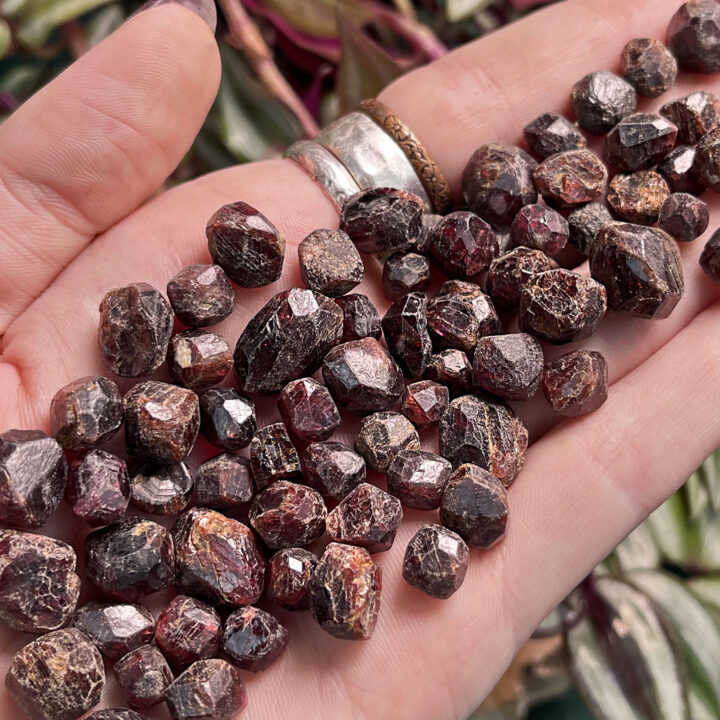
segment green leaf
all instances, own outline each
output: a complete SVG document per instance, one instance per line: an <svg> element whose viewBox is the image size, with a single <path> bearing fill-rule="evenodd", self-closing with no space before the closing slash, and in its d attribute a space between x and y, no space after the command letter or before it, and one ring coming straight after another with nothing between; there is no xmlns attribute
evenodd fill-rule
<svg viewBox="0 0 720 720"><path fill-rule="evenodd" d="M671 563L681 566L685 564L689 556L688 541L687 513L685 501L681 493L677 492L655 510L648 518L646 522L654 540L664 558Z"/></svg>
<svg viewBox="0 0 720 720"><path fill-rule="evenodd" d="M368 6L356 0L263 0L263 5L272 10L282 17L294 28L308 35L319 37L337 37L338 33L334 8L338 8L345 17L352 19L355 23L362 24L372 19L372 11Z"/></svg>
<svg viewBox="0 0 720 720"><path fill-rule="evenodd" d="M450 23L461 21L482 10L493 2L493 0L446 0L446 18Z"/></svg>
<svg viewBox="0 0 720 720"><path fill-rule="evenodd" d="M684 490L686 497L689 519L695 519L702 515L710 506L710 497L706 487L697 470L689 477L684 486Z"/></svg>
<svg viewBox="0 0 720 720"><path fill-rule="evenodd" d="M720 511L720 449L709 456L698 471L707 491L712 509L717 512Z"/></svg>
<svg viewBox="0 0 720 720"><path fill-rule="evenodd" d="M610 559L610 564L616 566L615 569L625 572L636 569L649 569L658 567L660 560L660 553L649 528L646 524L641 524L618 545Z"/></svg>
<svg viewBox="0 0 720 720"><path fill-rule="evenodd" d="M720 627L720 577L710 577L696 578L686 581L687 587L693 594L703 605L713 618L717 626Z"/></svg>
<svg viewBox="0 0 720 720"><path fill-rule="evenodd" d="M7 53L11 46L12 38L11 30L8 24L5 20L0 19L0 58L4 57Z"/></svg>
<svg viewBox="0 0 720 720"><path fill-rule="evenodd" d="M125 14L122 7L119 3L113 3L97 11L89 21L86 26L86 35L89 46L93 47L103 40L122 25L125 20Z"/></svg>
<svg viewBox="0 0 720 720"><path fill-rule="evenodd" d="M26 14L24 12L17 34L19 41L29 47L37 47L46 42L52 31L62 24L75 19L88 12L109 2L111 0L55 0L51 4L34 7Z"/></svg>

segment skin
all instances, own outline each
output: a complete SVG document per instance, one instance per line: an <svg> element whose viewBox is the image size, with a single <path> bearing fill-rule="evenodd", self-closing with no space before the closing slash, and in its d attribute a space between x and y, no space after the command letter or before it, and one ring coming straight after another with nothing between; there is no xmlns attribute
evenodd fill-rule
<svg viewBox="0 0 720 720"><path fill-rule="evenodd" d="M377 557L384 574L382 606L374 638L366 644L332 639L303 614L280 614L292 635L288 649L269 672L245 675L250 702L244 716L255 718L464 718L483 699L538 622L641 520L676 489L720 442L720 414L711 389L720 387L719 291L699 269L696 260L710 232L720 224L720 201L709 191L710 231L696 241L682 244L687 293L668 320L652 322L609 314L594 337L578 345L602 351L608 360L611 385L608 402L593 415L560 422L541 397L519 407L532 435L526 466L511 490L508 538L489 552L474 550L464 586L448 601L433 601L401 581L402 552L413 532L436 516L409 510L392 550ZM155 196L190 145L215 97L220 69L215 40L201 20L183 7L163 6L139 14L23 106L0 129L0 336L0 429L46 427L50 401L57 388L83 375L105 372L96 346L97 307L107 289L143 280L161 289L186 264L208 261L204 228L207 218L223 203L241 199L261 209L285 234L289 245L282 279L273 285L253 291L239 289L236 312L217 329L233 342L252 314L275 292L300 283L295 247L312 229L337 226L337 215L320 190L290 161L274 160L220 171ZM481 142L520 142L522 126L543 111L567 112L571 83L594 69L618 70L620 49L636 36L662 37L679 0L575 0L540 11L395 82L380 97L417 132L459 193L459 176L468 157ZM43 530L79 545L86 530L62 510ZM0 673L4 674L12 655L29 637L0 629ZM367 279L360 287L384 311L378 264L366 257ZM711 86L715 77L683 74L666 99ZM0 715L20 715L5 689L0 690ZM115 683L108 682L104 706L124 704ZM260 404L260 422L276 421L274 400ZM358 424L350 422L338 438L350 439ZM654 109L667 99L640 102L641 109ZM166 719L165 709L155 707L147 716ZM150 606L158 612L163 599L155 597Z"/></svg>

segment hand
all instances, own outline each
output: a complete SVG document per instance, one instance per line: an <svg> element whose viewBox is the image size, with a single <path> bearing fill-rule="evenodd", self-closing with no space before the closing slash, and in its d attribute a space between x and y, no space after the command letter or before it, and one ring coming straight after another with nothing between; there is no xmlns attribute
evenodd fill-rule
<svg viewBox="0 0 720 720"><path fill-rule="evenodd" d="M687 292L669 319L657 323L609 313L597 334L581 345L604 352L609 364L610 398L600 410L583 418L559 422L541 398L517 408L532 432L526 465L510 492L510 521L507 539L490 552L473 551L464 587L447 602L431 600L406 584L399 574L408 537L436 515L409 510L392 551L376 557L384 572L382 606L374 638L365 644L330 638L307 615L282 613L292 636L287 652L271 669L259 675L243 673L248 685L248 718L465 718L488 692L537 623L623 537L674 490L720 442L720 346L718 289L701 273L696 260L707 237L681 245ZM220 68L214 40L202 21L186 9L168 4L137 15L28 102L0 127L0 336L0 429L46 427L50 400L58 388L83 375L105 372L97 347L98 304L107 289L142 280L160 289L185 265L208 261L204 229L207 218L221 205L241 198L262 210L289 240L282 281L258 290L239 289L236 312L218 328L233 343L250 317L278 290L300 284L295 247L311 229L336 226L338 216L319 189L290 161L276 160L218 171L150 199L185 153L204 120L217 88ZM398 81L381 98L415 130L458 190L461 168L477 145L495 140L518 143L522 126L543 111L567 111L570 86L588 71L617 68L622 44L636 36L662 37L679 0L575 1L541 11ZM86 529L62 509L43 530L81 545ZM716 77L683 75L666 99L715 85ZM367 280L360 288L384 311L377 263L367 258ZM13 653L31 637L3 630L0 672L4 673ZM21 715L3 689L0 715L14 720ZM709 191L712 231L720 222L720 201ZM111 680L104 701L108 706L125 704ZM259 422L272 421L275 401L261 403ZM162 707L145 714L165 719ZM639 103L653 109L667 99Z"/></svg>

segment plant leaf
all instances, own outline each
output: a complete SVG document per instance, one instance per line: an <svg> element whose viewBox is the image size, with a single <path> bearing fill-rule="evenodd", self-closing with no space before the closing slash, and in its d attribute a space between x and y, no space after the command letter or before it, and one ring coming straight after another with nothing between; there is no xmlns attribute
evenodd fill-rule
<svg viewBox="0 0 720 720"><path fill-rule="evenodd" d="M682 566L686 564L689 556L688 545L687 513L684 498L679 490L664 503L657 508L648 518L646 522L654 540L664 558L671 563Z"/></svg>
<svg viewBox="0 0 720 720"><path fill-rule="evenodd" d="M710 506L710 496L698 470L689 477L684 486L684 491L686 495L689 519L695 519L704 513Z"/></svg>
<svg viewBox="0 0 720 720"><path fill-rule="evenodd" d="M50 5L34 8L23 17L17 33L17 37L21 43L29 47L37 47L45 43L52 31L62 24L78 17L98 7L106 4L111 0L56 0Z"/></svg>
<svg viewBox="0 0 720 720"><path fill-rule="evenodd" d="M646 524L641 524L618 545L610 559L612 564L616 565L618 570L627 572L636 569L650 569L658 567L660 560L660 553L649 528Z"/></svg>
<svg viewBox="0 0 720 720"><path fill-rule="evenodd" d="M463 20L478 12L491 4L494 0L446 0L446 19L451 23Z"/></svg>
<svg viewBox="0 0 720 720"><path fill-rule="evenodd" d="M87 40L90 47L93 47L103 40L122 25L125 20L125 14L122 7L119 3L113 3L94 14L86 26Z"/></svg>
<svg viewBox="0 0 720 720"><path fill-rule="evenodd" d="M720 511L720 450L717 450L707 458L701 467L698 472L705 485L710 501L711 508L715 511Z"/></svg>
<svg viewBox="0 0 720 720"><path fill-rule="evenodd" d="M687 587L702 604L715 620L717 626L720 627L720 577L707 576L707 577L691 579L686 582Z"/></svg>
<svg viewBox="0 0 720 720"><path fill-rule="evenodd" d="M344 16L351 19L359 25L372 19L371 9L366 5L356 0L262 0L262 5L278 14L295 29L308 35L326 37L338 37L338 32L334 10L336 6Z"/></svg>

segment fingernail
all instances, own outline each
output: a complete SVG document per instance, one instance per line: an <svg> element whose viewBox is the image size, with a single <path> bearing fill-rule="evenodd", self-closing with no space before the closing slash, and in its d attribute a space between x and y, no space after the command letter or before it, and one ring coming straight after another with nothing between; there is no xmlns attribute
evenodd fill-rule
<svg viewBox="0 0 720 720"><path fill-rule="evenodd" d="M217 21L217 13L215 0L149 0L133 14L133 16L151 8L167 5L177 4L190 10L200 17L214 33L216 29Z"/></svg>

